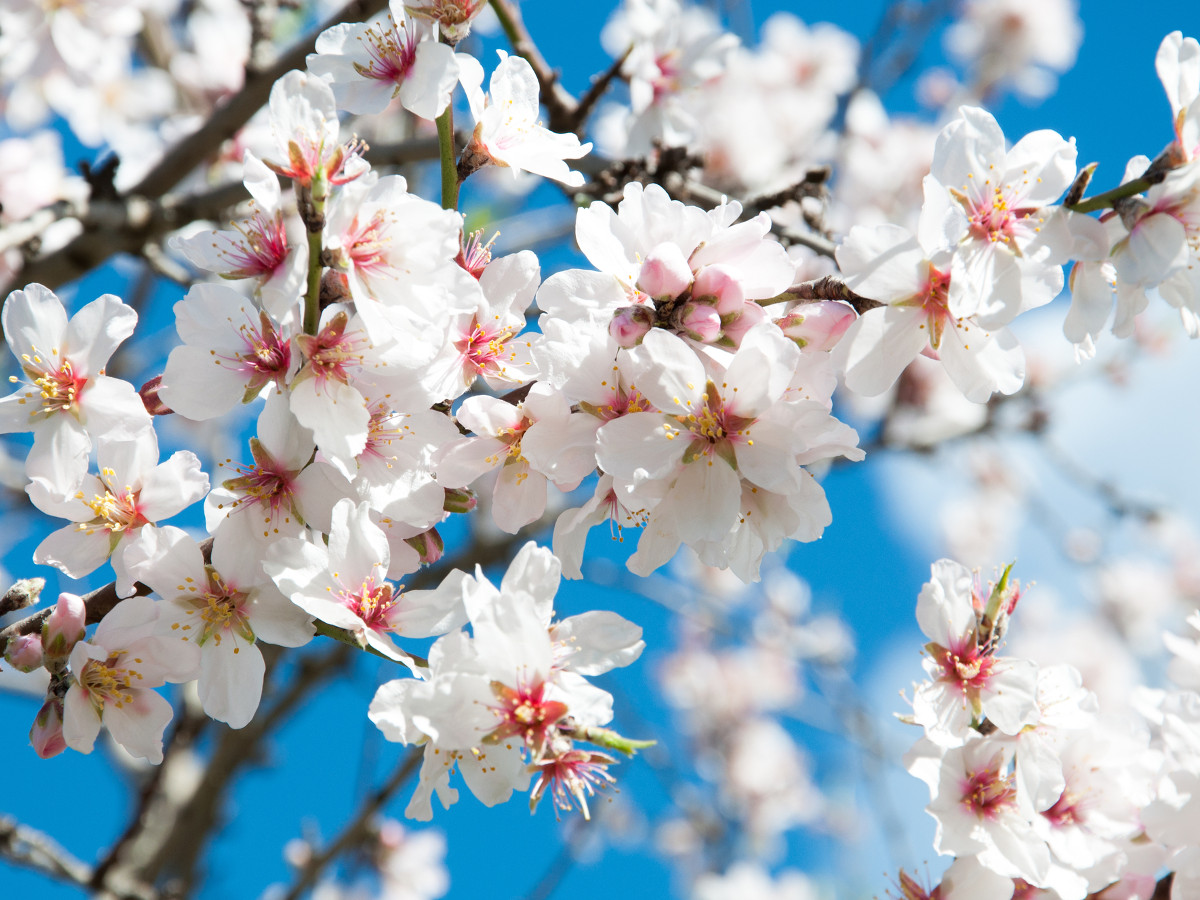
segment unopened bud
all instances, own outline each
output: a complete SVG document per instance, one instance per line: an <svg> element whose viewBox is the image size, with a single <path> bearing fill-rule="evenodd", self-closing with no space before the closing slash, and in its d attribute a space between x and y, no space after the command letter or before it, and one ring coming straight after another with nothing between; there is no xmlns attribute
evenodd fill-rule
<svg viewBox="0 0 1200 900"><path fill-rule="evenodd" d="M173 414L174 411L163 402L160 396L160 391L162 384L162 375L160 374L150 379L139 389L138 393L147 412L152 416L167 415Z"/></svg>
<svg viewBox="0 0 1200 900"><path fill-rule="evenodd" d="M649 306L630 306L618 309L614 314L609 326L609 332L619 347L629 349L638 345L653 326L655 317L654 311Z"/></svg>
<svg viewBox="0 0 1200 900"><path fill-rule="evenodd" d="M712 343L722 335L722 318L717 309L707 303L689 302L681 307L674 317L679 330L691 339L704 343Z"/></svg>
<svg viewBox="0 0 1200 900"><path fill-rule="evenodd" d="M692 272L688 262L681 249L677 244L665 242L657 245L649 253L642 264L636 284L640 290L656 300L667 300L676 298L692 284Z"/></svg>
<svg viewBox="0 0 1200 900"><path fill-rule="evenodd" d="M407 544L418 552L421 564L428 565L440 560L444 553L444 542L436 528L430 528L429 530L413 537L403 539Z"/></svg>
<svg viewBox="0 0 1200 900"><path fill-rule="evenodd" d="M719 313L726 315L738 312L745 303L744 292L740 283L726 267L718 264L703 267L696 275L692 293L693 299L706 301L715 305Z"/></svg>
<svg viewBox="0 0 1200 900"><path fill-rule="evenodd" d="M755 303L745 303L740 311L723 318L723 342L734 348L739 347L744 336L750 329L768 319L767 311Z"/></svg>
<svg viewBox="0 0 1200 900"><path fill-rule="evenodd" d="M41 667L43 663L43 651L41 638L38 634L14 636L8 640L5 650L4 659L14 668L23 672L31 672Z"/></svg>
<svg viewBox="0 0 1200 900"><path fill-rule="evenodd" d="M36 753L43 759L53 757L64 751L67 745L63 736L62 724L63 714L63 701L56 697L48 697L36 716L30 732L30 739Z"/></svg>
<svg viewBox="0 0 1200 900"><path fill-rule="evenodd" d="M846 304L835 301L818 301L797 306L777 322L784 334L796 342L800 347L811 350L827 351L832 349L839 341L856 317L854 310Z"/></svg>
<svg viewBox="0 0 1200 900"><path fill-rule="evenodd" d="M446 488L443 508L445 512L456 513L467 513L475 509L478 503L476 495L467 488Z"/></svg>
<svg viewBox="0 0 1200 900"><path fill-rule="evenodd" d="M68 658L75 644L84 637L87 611L83 599L73 593L62 592L55 607L43 625L42 634L42 641L46 657L56 660Z"/></svg>

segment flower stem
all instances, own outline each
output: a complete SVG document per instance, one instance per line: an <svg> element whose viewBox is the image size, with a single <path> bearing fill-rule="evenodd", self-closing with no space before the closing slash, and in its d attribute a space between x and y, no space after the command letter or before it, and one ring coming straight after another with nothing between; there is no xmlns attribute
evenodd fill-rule
<svg viewBox="0 0 1200 900"><path fill-rule="evenodd" d="M1108 191L1083 200L1075 204L1065 206L1069 210L1079 213L1086 213L1112 207L1115 201L1140 193L1150 188L1155 182L1143 177L1134 179Z"/></svg>
<svg viewBox="0 0 1200 900"><path fill-rule="evenodd" d="M309 261L306 293L305 295L303 329L306 334L316 335L318 331L320 315L319 301L322 270L321 260L322 248L322 231L313 232L307 233Z"/></svg>
<svg viewBox="0 0 1200 900"><path fill-rule="evenodd" d="M451 105L447 105L446 109L436 120L438 134L442 182L441 187L441 204L444 209L457 209L458 205L459 181L455 156L454 137L453 110Z"/></svg>

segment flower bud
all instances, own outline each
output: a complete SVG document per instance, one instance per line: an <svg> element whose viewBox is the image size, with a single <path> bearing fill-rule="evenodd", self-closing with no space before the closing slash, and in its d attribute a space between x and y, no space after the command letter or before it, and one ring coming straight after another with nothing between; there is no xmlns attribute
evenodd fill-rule
<svg viewBox="0 0 1200 900"><path fill-rule="evenodd" d="M13 668L23 672L31 672L41 667L43 663L43 651L41 639L37 634L31 635L20 635L10 638L6 646L4 658Z"/></svg>
<svg viewBox="0 0 1200 900"><path fill-rule="evenodd" d="M150 379L139 389L138 393L147 412L152 416L173 414L174 411L163 402L159 393L162 381L161 374Z"/></svg>
<svg viewBox="0 0 1200 900"><path fill-rule="evenodd" d="M692 271L680 247L673 243L665 242L657 245L649 253L643 263L638 278L637 285L640 290L656 300L674 299L686 290L692 282Z"/></svg>
<svg viewBox="0 0 1200 900"><path fill-rule="evenodd" d="M723 337L728 345L736 348L740 346L743 337L753 327L768 319L767 311L757 304L752 302L744 304L740 312L734 313L723 318Z"/></svg>
<svg viewBox="0 0 1200 900"><path fill-rule="evenodd" d="M427 565L437 562L444 554L444 542L436 528L431 528L425 532L403 540L418 553L422 564Z"/></svg>
<svg viewBox="0 0 1200 900"><path fill-rule="evenodd" d="M63 714L63 701L56 697L48 697L36 716L30 732L30 740L38 756L44 759L55 756L64 751L67 745L63 736L62 724Z"/></svg>
<svg viewBox="0 0 1200 900"><path fill-rule="evenodd" d="M721 337L722 327L722 317L716 308L705 303L689 302L683 305L676 314L675 319L678 328L689 338L704 343L711 343Z"/></svg>
<svg viewBox="0 0 1200 900"><path fill-rule="evenodd" d="M56 606L43 625L42 640L45 656L55 660L65 660L76 643L84 638L87 610L82 598L72 593L62 592L59 597Z"/></svg>
<svg viewBox="0 0 1200 900"><path fill-rule="evenodd" d="M745 303L744 292L740 283L726 267L718 264L703 267L696 275L692 293L694 299L713 303L722 315L738 312Z"/></svg>
<svg viewBox="0 0 1200 900"><path fill-rule="evenodd" d="M653 326L655 316L653 310L647 306L630 306L618 309L614 314L609 326L609 332L619 347L629 349L638 345Z"/></svg>
<svg viewBox="0 0 1200 900"><path fill-rule="evenodd" d="M831 350L838 342L856 317L854 310L847 305L836 301L819 301L799 305L777 322L783 333L805 349L825 351Z"/></svg>
<svg viewBox="0 0 1200 900"><path fill-rule="evenodd" d="M465 488L446 488L443 508L445 512L456 513L467 513L475 509L478 503L476 496L473 492Z"/></svg>

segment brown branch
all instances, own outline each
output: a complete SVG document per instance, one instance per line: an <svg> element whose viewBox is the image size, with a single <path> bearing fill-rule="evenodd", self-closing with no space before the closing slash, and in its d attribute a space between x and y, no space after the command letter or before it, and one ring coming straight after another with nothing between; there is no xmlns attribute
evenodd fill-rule
<svg viewBox="0 0 1200 900"><path fill-rule="evenodd" d="M240 730L226 729L222 732L200 778L191 781L181 796L169 796L164 789L151 804L138 835L129 842L113 870L153 884L166 877L182 885L182 895L189 895L198 878L197 867L223 809L226 795L236 776L244 769L260 760L259 746L266 737L309 698L314 686L337 675L352 658L349 648L337 644L326 654L301 657L293 682L271 695L272 704ZM263 647L268 653L269 667L283 652L274 647ZM179 762L185 771L196 763L185 754ZM163 778L164 786L173 779Z"/></svg>
<svg viewBox="0 0 1200 900"><path fill-rule="evenodd" d="M362 844L371 832L371 821L387 802L411 777L420 765L424 755L424 746L417 746L410 749L386 783L376 790L359 808L354 818L332 842L306 862L283 900L297 900L317 879L328 865L350 847Z"/></svg>
<svg viewBox="0 0 1200 900"><path fill-rule="evenodd" d="M882 306L881 302L859 295L848 288L844 282L833 276L825 276L819 279L794 285L782 294L780 298L810 301L842 301L852 306L860 315L868 310Z"/></svg>
<svg viewBox="0 0 1200 900"><path fill-rule="evenodd" d="M47 835L37 830L21 824L9 816L0 816L0 857L12 863L38 872L51 878L86 889L90 886L92 873L90 867L70 854ZM158 900L159 894L147 885L138 884L122 889L105 886L107 896L116 900Z"/></svg>

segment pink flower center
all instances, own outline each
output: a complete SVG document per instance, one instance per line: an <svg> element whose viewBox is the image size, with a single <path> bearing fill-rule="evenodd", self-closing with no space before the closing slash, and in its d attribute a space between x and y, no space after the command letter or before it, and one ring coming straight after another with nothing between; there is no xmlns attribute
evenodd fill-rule
<svg viewBox="0 0 1200 900"><path fill-rule="evenodd" d="M532 685L521 683L516 689L494 680L490 685L498 703L490 708L501 723L483 739L488 743L495 743L512 736L518 736L539 758L556 724L568 714L568 708L564 703L544 699L545 681L539 680Z"/></svg>
<svg viewBox="0 0 1200 900"><path fill-rule="evenodd" d="M473 317L471 327L465 338L455 342L455 346L464 356L467 364L475 369L475 373L497 373L503 370L503 362L511 362L515 360L515 354L506 346L515 334L511 328L486 328Z"/></svg>
<svg viewBox="0 0 1200 900"><path fill-rule="evenodd" d="M367 342L359 331L345 332L348 316L344 313L339 313L316 335L297 335L297 342L308 361L307 370L316 378L318 386L323 386L327 379L349 385L353 373L362 368L364 359L363 348Z"/></svg>
<svg viewBox="0 0 1200 900"><path fill-rule="evenodd" d="M373 577L367 577L356 591L344 591L339 597L339 601L364 622L366 626L376 632L388 632L393 630L389 618L400 599L400 594L394 591L393 586L386 581L379 584L375 583Z"/></svg>
<svg viewBox="0 0 1200 900"><path fill-rule="evenodd" d="M239 509L245 510L260 506L266 525L283 513L285 517L295 514L296 472L289 470L269 453L257 438L250 438L250 447L256 463L249 467L239 465L234 468L240 475L223 482L223 487L239 496L232 504L231 513Z"/></svg>
<svg viewBox="0 0 1200 900"><path fill-rule="evenodd" d="M239 326L238 331L246 349L235 356L221 357L229 366L247 379L247 391L256 393L270 381L284 387L291 362L291 344L283 339L266 313L260 311L258 327L250 320Z"/></svg>
<svg viewBox="0 0 1200 900"><path fill-rule="evenodd" d="M603 789L616 782L606 769L614 760L606 754L573 749L554 757L536 761L534 765L539 778L531 792L531 806L534 808L549 786L556 810L569 811L573 805L578 807L586 819L590 819L587 798L595 794L596 788Z"/></svg>
<svg viewBox="0 0 1200 900"><path fill-rule="evenodd" d="M111 468L106 468L99 474L106 486L104 495L96 494L88 501L81 490L75 497L92 510L95 516L91 521L77 523L76 528L86 534L92 534L98 531L119 535L138 528L147 523L147 519L142 515L138 507L138 495L131 486L126 486L122 489L114 489L112 482L117 476Z"/></svg>
<svg viewBox="0 0 1200 900"><path fill-rule="evenodd" d="M342 238L350 262L360 272L369 274L389 271L391 266L388 256L388 252L391 241L391 230L392 222L385 210L377 209L370 218L361 222L356 216Z"/></svg>
<svg viewBox="0 0 1200 900"><path fill-rule="evenodd" d="M225 635L231 632L251 644L255 642L256 638L247 616L248 594L228 585L216 570L206 565L208 582L201 593L180 596L179 600L188 605L185 615L198 617L201 623L199 636L193 639L190 633L194 626L190 623L172 623L171 630L184 632L183 640L192 640L198 647L210 642L219 647ZM240 649L235 646L234 654Z"/></svg>
<svg viewBox="0 0 1200 900"><path fill-rule="evenodd" d="M77 674L77 679L98 715L102 715L104 706L110 704L118 708L134 701L132 692L133 682L141 679L142 675L132 668L120 668L122 652L113 652L105 661L90 659L84 664L82 672ZM133 663L141 663L142 659L133 659Z"/></svg>
<svg viewBox="0 0 1200 900"><path fill-rule="evenodd" d="M1002 812L1014 804L1016 796L1013 775L1001 776L996 768L990 767L982 771L972 773L962 786L961 803L979 818L994 819Z"/></svg>
<svg viewBox="0 0 1200 900"><path fill-rule="evenodd" d="M359 40L370 60L368 64L354 63L355 70L363 77L386 82L403 83L414 63L417 43L410 32L407 21L403 29L399 28L389 12L386 27L382 24L369 28Z"/></svg>
<svg viewBox="0 0 1200 900"><path fill-rule="evenodd" d="M45 365L35 349L35 356L31 358L28 354L23 355L22 360L25 364L25 371L29 375L34 391L27 392L22 401L40 396L40 408L31 409L31 416L42 412L48 416L61 412L72 412L76 410L79 398L88 381L87 377L76 374L71 360L64 360L57 370L51 370L35 368L39 364ZM10 382L19 382L17 376L10 376Z"/></svg>
<svg viewBox="0 0 1200 900"><path fill-rule="evenodd" d="M954 685L964 694L975 692L987 686L992 674L995 660L992 656L981 653L979 649L974 644L958 649L937 648L932 655L942 670L941 681Z"/></svg>
<svg viewBox="0 0 1200 900"><path fill-rule="evenodd" d="M1066 789L1053 806L1041 813L1054 826L1062 828L1078 825L1085 820L1085 812L1083 798Z"/></svg>
<svg viewBox="0 0 1200 900"><path fill-rule="evenodd" d="M234 229L243 236L240 241L229 238L229 246L217 251L228 267L226 275L235 278L268 277L274 274L286 261L289 251L288 238L281 213L277 212L269 217L257 209L251 218L234 223Z"/></svg>

